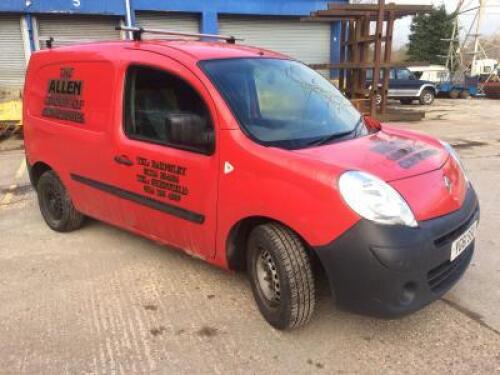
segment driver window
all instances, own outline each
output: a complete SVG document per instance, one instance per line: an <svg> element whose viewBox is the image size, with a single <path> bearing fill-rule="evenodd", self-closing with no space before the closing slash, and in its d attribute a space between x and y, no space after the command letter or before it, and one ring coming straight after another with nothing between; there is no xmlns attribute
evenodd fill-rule
<svg viewBox="0 0 500 375"><path fill-rule="evenodd" d="M200 149L198 144L180 144L173 139L175 133L180 130L171 127L180 126L181 122L169 121L172 117L179 118L183 116L198 116L208 133L213 131L210 115L204 101L200 96L188 83L176 76L153 68L134 66L128 69L127 76L124 111L125 134L130 138L148 142L164 144L176 148L187 149L192 151L206 153L206 148Z"/></svg>

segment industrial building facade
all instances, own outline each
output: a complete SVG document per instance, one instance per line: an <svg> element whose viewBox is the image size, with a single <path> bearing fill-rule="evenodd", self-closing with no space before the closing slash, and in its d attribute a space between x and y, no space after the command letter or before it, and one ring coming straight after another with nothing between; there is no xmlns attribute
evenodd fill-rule
<svg viewBox="0 0 500 375"><path fill-rule="evenodd" d="M325 63L338 61L340 48L338 43L340 28L338 22L328 23L304 22L300 19L314 11L325 9L331 1L302 0L161 0L3 0L0 4L0 88L22 88L26 66L32 51L45 47L45 40L52 36L55 40L55 45L83 41L126 38L125 34L115 30L115 26L129 23L137 26L167 29L197 33L228 34L244 39L244 44L254 45L279 51L307 63Z"/></svg>

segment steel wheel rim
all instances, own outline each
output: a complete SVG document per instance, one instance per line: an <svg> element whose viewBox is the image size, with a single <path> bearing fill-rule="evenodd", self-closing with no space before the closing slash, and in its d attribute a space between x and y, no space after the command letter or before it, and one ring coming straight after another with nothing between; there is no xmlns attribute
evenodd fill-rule
<svg viewBox="0 0 500 375"><path fill-rule="evenodd" d="M430 93L426 93L424 96L424 102L426 103L430 103L432 99L432 95Z"/></svg>
<svg viewBox="0 0 500 375"><path fill-rule="evenodd" d="M49 185L44 193L44 198L46 203L46 207L51 217L55 220L60 220L63 215L63 198L61 192L53 185Z"/></svg>
<svg viewBox="0 0 500 375"><path fill-rule="evenodd" d="M280 284L276 265L270 253L266 250L260 247L256 263L256 277L259 289L260 289L261 293L267 302L272 305L276 305L280 303L281 296L280 293Z"/></svg>

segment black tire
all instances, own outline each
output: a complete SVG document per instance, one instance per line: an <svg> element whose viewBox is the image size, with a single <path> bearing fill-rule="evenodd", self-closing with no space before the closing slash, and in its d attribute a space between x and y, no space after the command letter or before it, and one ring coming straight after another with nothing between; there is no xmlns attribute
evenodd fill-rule
<svg viewBox="0 0 500 375"><path fill-rule="evenodd" d="M435 96L435 92L431 89L424 89L421 94L419 98L419 103L422 105L430 105L434 102Z"/></svg>
<svg viewBox="0 0 500 375"><path fill-rule="evenodd" d="M36 187L40 210L45 221L50 228L59 232L67 232L75 230L81 227L84 221L85 216L78 212L75 208L64 186L57 175L52 171L46 171L39 179Z"/></svg>
<svg viewBox="0 0 500 375"><path fill-rule="evenodd" d="M460 98L463 99L468 99L470 96L470 92L467 90L462 90L460 93Z"/></svg>
<svg viewBox="0 0 500 375"><path fill-rule="evenodd" d="M401 104L406 105L411 105L413 103L413 99L401 99L400 102Z"/></svg>
<svg viewBox="0 0 500 375"><path fill-rule="evenodd" d="M280 330L295 328L305 325L310 319L313 313L315 305L315 289L311 263L303 243L295 233L282 225L275 223L269 223L257 226L250 233L247 244L247 270L256 302L260 311L269 324Z"/></svg>
<svg viewBox="0 0 500 375"><path fill-rule="evenodd" d="M459 97L460 93L460 91L456 89L452 89L449 93L449 97L452 99L457 99Z"/></svg>

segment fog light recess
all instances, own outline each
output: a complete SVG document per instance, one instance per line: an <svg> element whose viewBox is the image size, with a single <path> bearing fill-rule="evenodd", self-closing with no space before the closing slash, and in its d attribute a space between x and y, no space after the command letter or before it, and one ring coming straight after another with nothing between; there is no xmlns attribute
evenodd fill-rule
<svg viewBox="0 0 500 375"><path fill-rule="evenodd" d="M406 305L410 305L414 300L416 296L417 286L418 285L414 282L408 282L403 286L400 300L401 304Z"/></svg>

